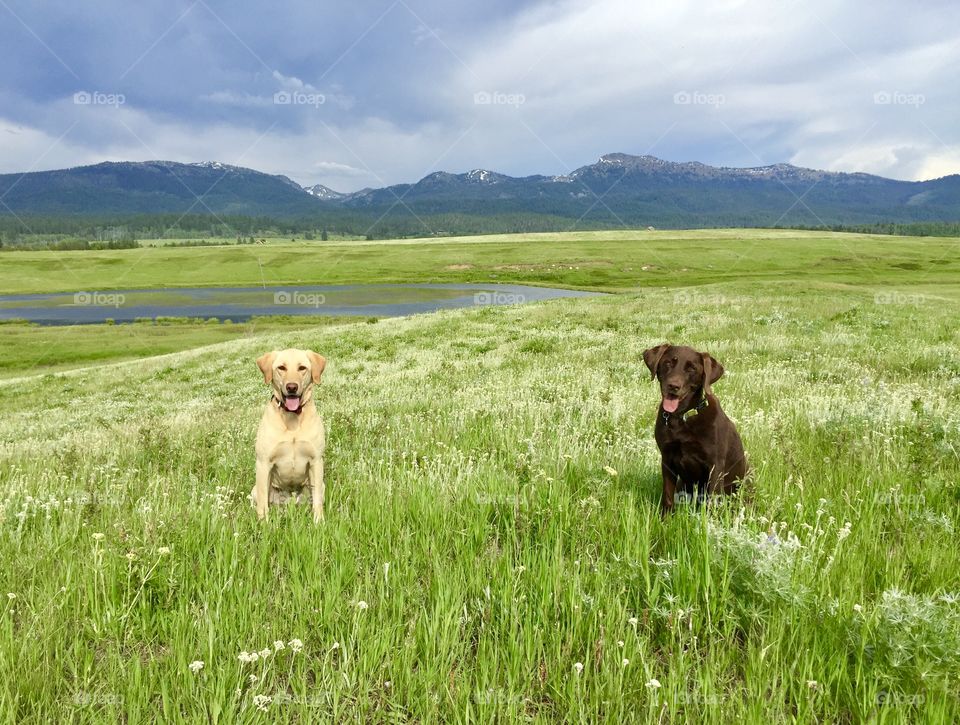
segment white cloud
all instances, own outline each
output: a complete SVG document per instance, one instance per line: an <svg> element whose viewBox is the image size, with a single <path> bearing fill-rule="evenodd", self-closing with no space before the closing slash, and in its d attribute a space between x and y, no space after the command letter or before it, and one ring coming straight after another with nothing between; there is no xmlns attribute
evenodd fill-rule
<svg viewBox="0 0 960 725"><path fill-rule="evenodd" d="M366 176L368 172L350 165L331 161L318 161L313 165L316 170L321 173L327 173L344 176Z"/></svg>
<svg viewBox="0 0 960 725"><path fill-rule="evenodd" d="M215 104L252 108L269 108L275 104L272 97L254 95L246 92L224 91L216 91L201 97L202 99Z"/></svg>
<svg viewBox="0 0 960 725"><path fill-rule="evenodd" d="M274 70L272 76L280 85L283 90L294 91L317 92L318 89L296 77L292 76L286 76L278 71Z"/></svg>
<svg viewBox="0 0 960 725"><path fill-rule="evenodd" d="M708 5L687 1L651 7L625 0L598 0L587 7L575 2L534 9L464 57L469 70L456 65L456 77L444 101L459 106L463 115L481 119L479 131L501 158L517 147L540 161L529 172L558 164L577 165L604 151L649 152L674 159L694 158L732 166L811 158L829 167L851 163L843 170L879 170L903 178L919 178L933 170L943 173L951 161L936 137L954 133L949 114L933 110L932 100L948 93L953 111L960 111L952 90L952 69L960 58L957 29L945 30L938 12L913 12L888 4L865 17L860 10L838 8L825 0L789 5L742 1ZM509 109L471 108L468 100L475 89L522 93L527 100L515 115ZM925 99L925 105L878 105L875 94L886 89L904 98ZM722 103L674 103L675 93L684 97L721 98ZM894 155L891 150L906 144L920 156ZM874 32L878 17L885 18L884 33Z"/></svg>
<svg viewBox="0 0 960 725"><path fill-rule="evenodd" d="M759 0L641 4L631 0L543 1L478 27L464 10L420 11L414 19L399 5L382 20L384 36L366 36L332 67L330 53L319 54L315 69L303 60L309 49L293 36L294 58L278 61L286 69L211 76L208 91L188 91L202 113L177 108L175 95L149 105L132 92L121 109L78 108L66 101L16 99L0 91L0 107L17 108L0 137L0 171L51 168L118 158L216 159L289 175L302 183L325 183L342 190L415 180L436 169L459 171L480 167L516 174L564 172L613 150L735 166L785 161L833 170L864 171L902 178L928 178L960 171L960 104L953 75L960 58L960 24L945 21L950 6L941 2L908 7L881 0L869 10L818 0L782 4ZM323 94L323 105L277 106L272 95L278 91ZM477 91L522 97L521 104L476 104ZM716 102L675 102L676 93ZM905 99L901 102L877 103L877 93ZM78 123L62 142L54 143L75 119ZM212 43L205 50L215 62L218 46ZM410 65L411 44L421 66ZM399 53L408 65L391 65Z"/></svg>

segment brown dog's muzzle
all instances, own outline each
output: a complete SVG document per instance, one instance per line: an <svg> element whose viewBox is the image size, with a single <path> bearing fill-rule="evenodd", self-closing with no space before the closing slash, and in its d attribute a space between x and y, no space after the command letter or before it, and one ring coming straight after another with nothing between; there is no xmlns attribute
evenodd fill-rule
<svg viewBox="0 0 960 725"><path fill-rule="evenodd" d="M672 413L677 410L682 400L688 395L690 391L686 389L686 381L682 378L678 379L673 377L664 380L661 385L662 401L662 406L665 412Z"/></svg>

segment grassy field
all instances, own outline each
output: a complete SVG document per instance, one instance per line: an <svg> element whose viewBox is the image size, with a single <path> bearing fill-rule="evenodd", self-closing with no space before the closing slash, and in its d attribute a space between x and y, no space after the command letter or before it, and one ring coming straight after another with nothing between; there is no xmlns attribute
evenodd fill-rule
<svg viewBox="0 0 960 725"><path fill-rule="evenodd" d="M679 285L689 269L693 286L650 288L611 297L478 309L362 324L270 332L158 358L0 383L0 717L7 721L378 722L520 721L683 722L955 722L960 716L960 551L955 543L960 517L960 369L956 262L944 240L863 239L858 255L822 236L782 244L779 258L770 239L707 286L708 270L739 244L732 232L664 243L661 277ZM644 348L667 339L711 351L728 369L714 389L740 428L756 475L745 496L708 510L684 508L664 521L659 516L659 459L651 433L658 397L640 357ZM327 522L314 528L306 508L281 511L259 526L246 498L253 482L253 436L268 392L252 360L262 351L291 344L314 348L329 358L318 401L329 428ZM604 258L610 266L568 270L561 283L636 288L642 245L588 239L501 247L505 241L385 245L387 255L407 247L429 281L458 254L482 267ZM51 276L23 283L60 290L60 268L48 267ZM207 268L207 281L238 270ZM89 280L103 261L74 272Z"/></svg>
<svg viewBox="0 0 960 725"><path fill-rule="evenodd" d="M960 255L956 238L919 238L770 230L699 230L693 231L593 232L371 242L366 241L183 248L165 247L108 251L6 253L0 259L0 291L16 293L170 287L419 282L520 282L601 290L634 290L658 286L674 287L749 280L826 281L871 285L894 277L900 284L935 286L954 284L960 274Z"/></svg>
<svg viewBox="0 0 960 725"><path fill-rule="evenodd" d="M270 331L297 330L306 326L360 324L367 321L363 318L312 317L308 323L301 317L264 317L241 323L180 319L164 322L141 322L119 325L42 326L18 323L0 323L0 379L47 374L84 366L131 360L176 352L229 340L254 337Z"/></svg>

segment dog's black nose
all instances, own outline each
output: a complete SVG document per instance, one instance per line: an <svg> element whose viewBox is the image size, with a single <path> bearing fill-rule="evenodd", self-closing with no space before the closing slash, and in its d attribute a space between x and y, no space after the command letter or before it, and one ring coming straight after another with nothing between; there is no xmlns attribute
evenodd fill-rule
<svg viewBox="0 0 960 725"><path fill-rule="evenodd" d="M292 394L297 393L298 386L296 383L286 383L286 389L287 393Z"/></svg>
<svg viewBox="0 0 960 725"><path fill-rule="evenodd" d="M675 395L679 393L680 389L680 386L675 384L668 384L667 386L668 392Z"/></svg>

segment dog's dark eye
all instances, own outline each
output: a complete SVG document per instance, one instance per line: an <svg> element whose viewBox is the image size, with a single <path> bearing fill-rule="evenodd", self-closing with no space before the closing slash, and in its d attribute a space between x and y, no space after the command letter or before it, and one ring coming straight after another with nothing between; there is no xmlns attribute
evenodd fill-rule
<svg viewBox="0 0 960 725"><path fill-rule="evenodd" d="M685 366L685 368L686 372L691 373L695 372L695 366L691 363L688 362Z"/></svg>
<svg viewBox="0 0 960 725"><path fill-rule="evenodd" d="M306 366L300 365L298 369L301 372L306 370L308 368L304 367Z"/></svg>
<svg viewBox="0 0 960 725"><path fill-rule="evenodd" d="M281 365L277 367L279 371L286 371L286 366L282 365Z"/></svg>

